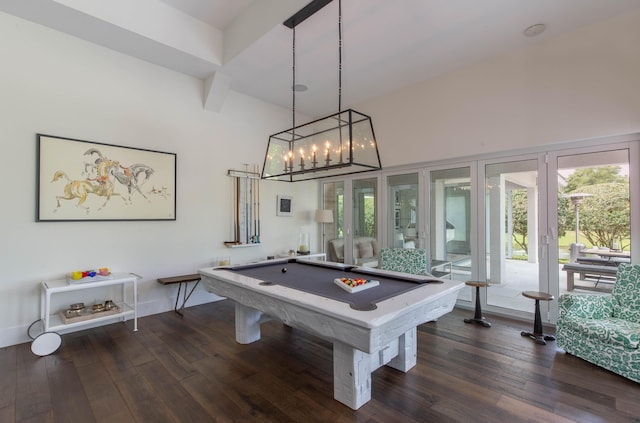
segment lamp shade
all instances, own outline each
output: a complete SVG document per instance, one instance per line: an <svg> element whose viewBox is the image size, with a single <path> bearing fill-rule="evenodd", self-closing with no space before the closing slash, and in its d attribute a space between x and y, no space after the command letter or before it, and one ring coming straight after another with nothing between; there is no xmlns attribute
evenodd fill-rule
<svg viewBox="0 0 640 423"><path fill-rule="evenodd" d="M333 214L332 210L324 210L320 209L315 211L315 221L319 223L333 223Z"/></svg>
<svg viewBox="0 0 640 423"><path fill-rule="evenodd" d="M370 117L354 110L350 109L272 135L269 140L261 178L292 182L378 170L382 168L372 124Z"/></svg>

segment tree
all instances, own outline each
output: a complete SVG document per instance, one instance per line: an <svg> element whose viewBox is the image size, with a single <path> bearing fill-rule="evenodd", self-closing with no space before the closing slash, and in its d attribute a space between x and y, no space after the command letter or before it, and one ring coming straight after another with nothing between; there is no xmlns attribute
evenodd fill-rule
<svg viewBox="0 0 640 423"><path fill-rule="evenodd" d="M512 209L512 224L513 240L517 245L519 247L526 252L528 252L527 233L528 222L527 219L527 212L528 208L527 206L528 198L526 189L520 189L511 191Z"/></svg>
<svg viewBox="0 0 640 423"><path fill-rule="evenodd" d="M576 169L574 173L567 178L567 184L564 189L565 193L579 192L578 188L581 187L611 182L622 183L626 183L626 178L620 175L620 166L601 166L599 167L588 167Z"/></svg>
<svg viewBox="0 0 640 423"><path fill-rule="evenodd" d="M630 235L630 211L629 188L628 183L612 182L579 187L579 191L593 195L584 199L579 209L580 227L581 231L589 242L595 246L604 246L611 247L615 241L623 248L629 246L622 244L623 240L628 239Z"/></svg>
<svg viewBox="0 0 640 423"><path fill-rule="evenodd" d="M564 190L565 194L580 193L593 194L585 198L579 207L580 225L580 230L587 240L594 246L606 246L611 247L614 242L618 243L624 248L621 241L628 238L630 234L630 211L628 178L619 174L621 166L603 166L599 167L580 168L567 178L567 184ZM567 216L567 224L575 226L574 206L569 201L567 210L571 209Z"/></svg>
<svg viewBox="0 0 640 423"><path fill-rule="evenodd" d="M528 253L528 221L527 219L528 203L527 189L512 190L512 224L513 240L517 246ZM558 237L566 235L567 226L569 222L567 212L567 206L568 200L559 193L558 198Z"/></svg>
<svg viewBox="0 0 640 423"><path fill-rule="evenodd" d="M364 208L365 212L364 217L364 229L365 231L364 236L375 237L376 235L376 214L375 212L376 208L376 204L375 197L366 196L364 199Z"/></svg>

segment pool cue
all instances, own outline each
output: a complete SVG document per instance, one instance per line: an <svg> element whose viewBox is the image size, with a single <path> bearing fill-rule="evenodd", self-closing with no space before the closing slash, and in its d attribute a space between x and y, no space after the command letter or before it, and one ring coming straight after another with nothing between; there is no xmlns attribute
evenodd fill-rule
<svg viewBox="0 0 640 423"><path fill-rule="evenodd" d="M234 238L236 242L240 241L240 179L236 177L234 181L235 182L234 187L233 193L234 199L233 204L234 212L236 216L236 225L233 229L235 233Z"/></svg>
<svg viewBox="0 0 640 423"><path fill-rule="evenodd" d="M238 182L238 178L234 176L233 191L233 197L234 211L233 209L234 217L234 241L238 241L239 239L238 228L238 193L237 195L238 187L237 189Z"/></svg>
<svg viewBox="0 0 640 423"><path fill-rule="evenodd" d="M244 217L245 227L245 243L248 243L249 239L250 225L250 221L249 210L250 206L248 196L249 187L248 185L247 164L245 164L245 184L244 201L245 213Z"/></svg>
<svg viewBox="0 0 640 423"><path fill-rule="evenodd" d="M254 174L253 184L253 194L252 198L253 202L254 218L253 222L254 226L253 238L255 243L259 242L258 241L257 234L257 218L258 214L257 209L257 180ZM254 163L253 170L255 174L256 166L256 165Z"/></svg>
<svg viewBox="0 0 640 423"><path fill-rule="evenodd" d="M250 237L251 243L255 243L255 183L252 177L249 182L251 194L250 196L251 210L250 231L251 235ZM248 178L252 175L249 172L247 176Z"/></svg>
<svg viewBox="0 0 640 423"><path fill-rule="evenodd" d="M258 216L257 223L257 228L258 242L262 242L260 240L261 231L260 233L260 187L259 182L260 184L260 179L258 179L257 182L257 212ZM257 166L257 172L259 176L259 169Z"/></svg>

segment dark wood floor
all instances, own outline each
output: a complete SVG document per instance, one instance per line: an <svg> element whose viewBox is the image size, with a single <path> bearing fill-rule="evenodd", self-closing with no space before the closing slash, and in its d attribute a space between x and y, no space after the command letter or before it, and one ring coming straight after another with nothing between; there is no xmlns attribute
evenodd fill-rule
<svg viewBox="0 0 640 423"><path fill-rule="evenodd" d="M406 374L386 367L377 370L373 376L373 399L355 412L332 398L332 344L276 322L264 324L262 341L243 346L234 342L233 307L229 300L187 308L184 318L170 312L139 319L139 332L133 333L130 322L64 335L62 347L54 354L43 358L34 357L28 343L0 349L0 422L154 422L415 422L640 422L640 385L564 353L554 345L540 346L521 336L519 331L532 329L525 323L490 316L494 326L489 329L461 322L472 312L458 309L435 322L420 326L418 332L418 364Z"/></svg>

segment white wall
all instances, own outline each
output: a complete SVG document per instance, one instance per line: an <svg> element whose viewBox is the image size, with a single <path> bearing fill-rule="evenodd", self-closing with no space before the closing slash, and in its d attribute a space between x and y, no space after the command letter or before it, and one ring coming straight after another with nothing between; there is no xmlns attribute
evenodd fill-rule
<svg viewBox="0 0 640 423"><path fill-rule="evenodd" d="M317 208L318 196L314 182L292 184L261 181L262 247L227 250L221 242L232 238L232 179L226 176L227 168L243 169L243 163L262 163L269 135L290 125L290 111L230 91L220 114L203 110L202 81L176 73L0 12L0 142L3 158L0 173L0 347L26 341L28 325L39 317L39 285L42 280L60 278L72 270L107 266L114 271L133 272L143 276L139 290L140 310L143 315L172 309L176 287L164 287L156 283L157 278L197 272L198 268L210 265L216 256L227 254L236 262L258 259L296 247L299 226L315 228L310 219L311 212ZM35 222L36 192L36 133L177 153L177 220L156 222ZM294 197L297 212L293 218L275 217L276 194L288 194ZM189 304L210 301L216 298L199 288Z"/></svg>
<svg viewBox="0 0 640 423"><path fill-rule="evenodd" d="M510 150L574 140L637 132L640 126L640 12L636 12L599 24L583 28L556 38L544 40L528 48L481 63L427 82L421 83L357 106L356 110L372 115L384 167Z"/></svg>

